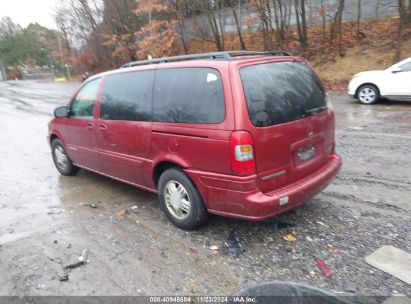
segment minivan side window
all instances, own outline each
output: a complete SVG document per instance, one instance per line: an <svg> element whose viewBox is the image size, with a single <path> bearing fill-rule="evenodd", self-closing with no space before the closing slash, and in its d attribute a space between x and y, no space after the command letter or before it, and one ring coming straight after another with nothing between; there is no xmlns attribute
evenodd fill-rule
<svg viewBox="0 0 411 304"><path fill-rule="evenodd" d="M152 92L155 72L152 69L147 71L142 71L128 72L107 76L105 82L103 95L101 104L100 115L101 118L107 120L145 121L150 121L151 117L152 99Z"/></svg>
<svg viewBox="0 0 411 304"><path fill-rule="evenodd" d="M100 79L96 79L91 81L90 81L82 87L80 91L78 92L76 96L72 101L70 109L70 117L93 117L93 112L97 97L99 85L100 83Z"/></svg>
<svg viewBox="0 0 411 304"><path fill-rule="evenodd" d="M209 68L172 68L170 69L161 69L156 71L155 90L153 101L153 121L158 122L188 123L199 124L210 124L222 122L225 116L225 107L223 87L220 74L217 70Z"/></svg>

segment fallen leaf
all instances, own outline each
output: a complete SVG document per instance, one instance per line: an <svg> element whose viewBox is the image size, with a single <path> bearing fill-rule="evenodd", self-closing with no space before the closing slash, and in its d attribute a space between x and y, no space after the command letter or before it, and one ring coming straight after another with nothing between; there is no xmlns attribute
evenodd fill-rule
<svg viewBox="0 0 411 304"><path fill-rule="evenodd" d="M296 240L296 238L291 234L287 234L289 235L286 235L282 238L285 240L289 242L295 242Z"/></svg>
<svg viewBox="0 0 411 304"><path fill-rule="evenodd" d="M190 252L194 254L198 254L198 250L194 248L190 247L189 250Z"/></svg>
<svg viewBox="0 0 411 304"><path fill-rule="evenodd" d="M117 217L120 218L124 217L127 213L127 210L120 210L122 211L117 211L116 214Z"/></svg>
<svg viewBox="0 0 411 304"><path fill-rule="evenodd" d="M333 275L333 273L329 267L325 264L325 262L320 259L317 259L316 261L316 265L326 277L329 277Z"/></svg>

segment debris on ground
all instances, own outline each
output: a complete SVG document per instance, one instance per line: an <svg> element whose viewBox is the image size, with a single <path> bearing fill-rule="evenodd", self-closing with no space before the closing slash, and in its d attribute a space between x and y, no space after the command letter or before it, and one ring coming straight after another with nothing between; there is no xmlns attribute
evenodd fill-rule
<svg viewBox="0 0 411 304"><path fill-rule="evenodd" d="M329 267L326 264L323 260L319 259L316 260L316 265L320 270L326 277L329 277L333 275L333 273Z"/></svg>
<svg viewBox="0 0 411 304"><path fill-rule="evenodd" d="M59 281L64 282L64 281L68 281L69 279L69 273L68 269L64 269L63 272L63 274L62 275L58 274L58 277Z"/></svg>
<svg viewBox="0 0 411 304"><path fill-rule="evenodd" d="M91 204L88 204L88 206L95 209L99 207L95 204L93 203L89 203Z"/></svg>
<svg viewBox="0 0 411 304"><path fill-rule="evenodd" d="M80 262L84 262L86 261L87 263L88 251L87 249L84 249L80 257L79 256L79 260Z"/></svg>
<svg viewBox="0 0 411 304"><path fill-rule="evenodd" d="M127 214L127 210L121 210L116 212L116 216L119 218L122 218Z"/></svg>
<svg viewBox="0 0 411 304"><path fill-rule="evenodd" d="M346 283L345 281L344 287L344 291L352 293L355 293L357 290L357 283L351 281L347 281Z"/></svg>
<svg viewBox="0 0 411 304"><path fill-rule="evenodd" d="M71 264L64 266L62 260L59 258L49 258L50 260L62 265L63 269L63 273L62 274L58 274L58 277L59 281L68 281L69 279L69 275L71 270L84 265L90 261L87 260L88 254L88 250L84 249L82 253L78 258L78 262L75 262Z"/></svg>
<svg viewBox="0 0 411 304"><path fill-rule="evenodd" d="M291 242L295 242L297 240L295 236L291 234L286 234L288 235L283 236L283 239L286 241Z"/></svg>
<svg viewBox="0 0 411 304"><path fill-rule="evenodd" d="M313 239L311 237L307 236L306 235L306 240L310 242L313 242Z"/></svg>
<svg viewBox="0 0 411 304"><path fill-rule="evenodd" d="M230 254L234 254L238 256L239 254L243 252L243 250L241 246L237 237L231 232L225 244L227 246L229 255Z"/></svg>
<svg viewBox="0 0 411 304"><path fill-rule="evenodd" d="M390 245L386 245L381 247L377 250L365 258L366 263L379 269L401 280L410 285L411 285L411 254L400 249Z"/></svg>
<svg viewBox="0 0 411 304"><path fill-rule="evenodd" d="M135 205L130 208L133 210L139 209L138 208L138 206Z"/></svg>
<svg viewBox="0 0 411 304"><path fill-rule="evenodd" d="M85 264L85 262L83 261L78 261L76 262L75 262L71 264L67 265L62 268L66 269L74 269L81 266Z"/></svg>
<svg viewBox="0 0 411 304"><path fill-rule="evenodd" d="M317 221L316 223L325 227L329 228L329 226L324 223L320 221Z"/></svg>
<svg viewBox="0 0 411 304"><path fill-rule="evenodd" d="M189 249L190 253L194 254L198 254L199 251L195 248L190 247Z"/></svg>
<svg viewBox="0 0 411 304"><path fill-rule="evenodd" d="M219 253L219 247L214 245L209 247L211 248L210 249L213 255L218 255Z"/></svg>
<svg viewBox="0 0 411 304"><path fill-rule="evenodd" d="M61 214L64 212L61 210L54 209L46 214L51 215L56 215Z"/></svg>

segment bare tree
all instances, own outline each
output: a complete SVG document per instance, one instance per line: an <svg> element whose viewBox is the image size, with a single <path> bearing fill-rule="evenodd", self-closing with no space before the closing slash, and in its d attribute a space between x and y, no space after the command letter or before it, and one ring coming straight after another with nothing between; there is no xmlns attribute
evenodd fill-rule
<svg viewBox="0 0 411 304"><path fill-rule="evenodd" d="M218 51L223 51L224 49L223 33L222 35L223 28L221 26L221 22L218 20L220 16L216 15L214 5L215 1L211 0L205 0L203 6L203 10L205 13L207 18L208 24L210 27L213 36L213 40L215 44Z"/></svg>
<svg viewBox="0 0 411 304"><path fill-rule="evenodd" d="M401 58L402 50L402 43L404 31L407 28L411 25L411 0L408 0L408 5L406 1L407 0L398 0L398 10L400 18L399 17L398 31L397 31L395 55L394 58L394 62L398 62Z"/></svg>
<svg viewBox="0 0 411 304"><path fill-rule="evenodd" d="M307 30L307 26L305 0L294 0L295 12L296 18L297 28L299 39L301 49L306 50L308 45Z"/></svg>
<svg viewBox="0 0 411 304"><path fill-rule="evenodd" d="M268 0L255 0L251 3L253 3L253 9L257 15L260 20L262 29L264 49L267 50L272 50L273 48L273 36L274 30L272 24L272 13L270 5Z"/></svg>
<svg viewBox="0 0 411 304"><path fill-rule="evenodd" d="M228 0L228 3L232 10L232 12L235 22L238 36L240 44L240 48L243 50L247 49L246 48L242 35L241 27L234 3L232 0ZM239 7L241 4L241 0L238 0L239 4ZM239 12L241 13L240 9Z"/></svg>
<svg viewBox="0 0 411 304"><path fill-rule="evenodd" d="M345 0L339 0L338 5L338 7L331 25L330 37L330 41L332 45L337 45L340 56L344 55L342 39L342 20L345 2Z"/></svg>
<svg viewBox="0 0 411 304"><path fill-rule="evenodd" d="M357 20L356 24L357 30L356 28L357 35L357 39L359 39L361 35L361 25L362 7L362 0L358 0L357 11Z"/></svg>

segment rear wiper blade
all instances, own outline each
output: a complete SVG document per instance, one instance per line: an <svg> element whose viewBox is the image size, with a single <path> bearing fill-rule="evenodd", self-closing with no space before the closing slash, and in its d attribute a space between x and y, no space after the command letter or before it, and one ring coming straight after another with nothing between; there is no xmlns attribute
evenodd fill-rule
<svg viewBox="0 0 411 304"><path fill-rule="evenodd" d="M311 109L306 110L305 112L310 115L319 113L324 110L328 108L325 106L320 106L322 107L318 107Z"/></svg>

